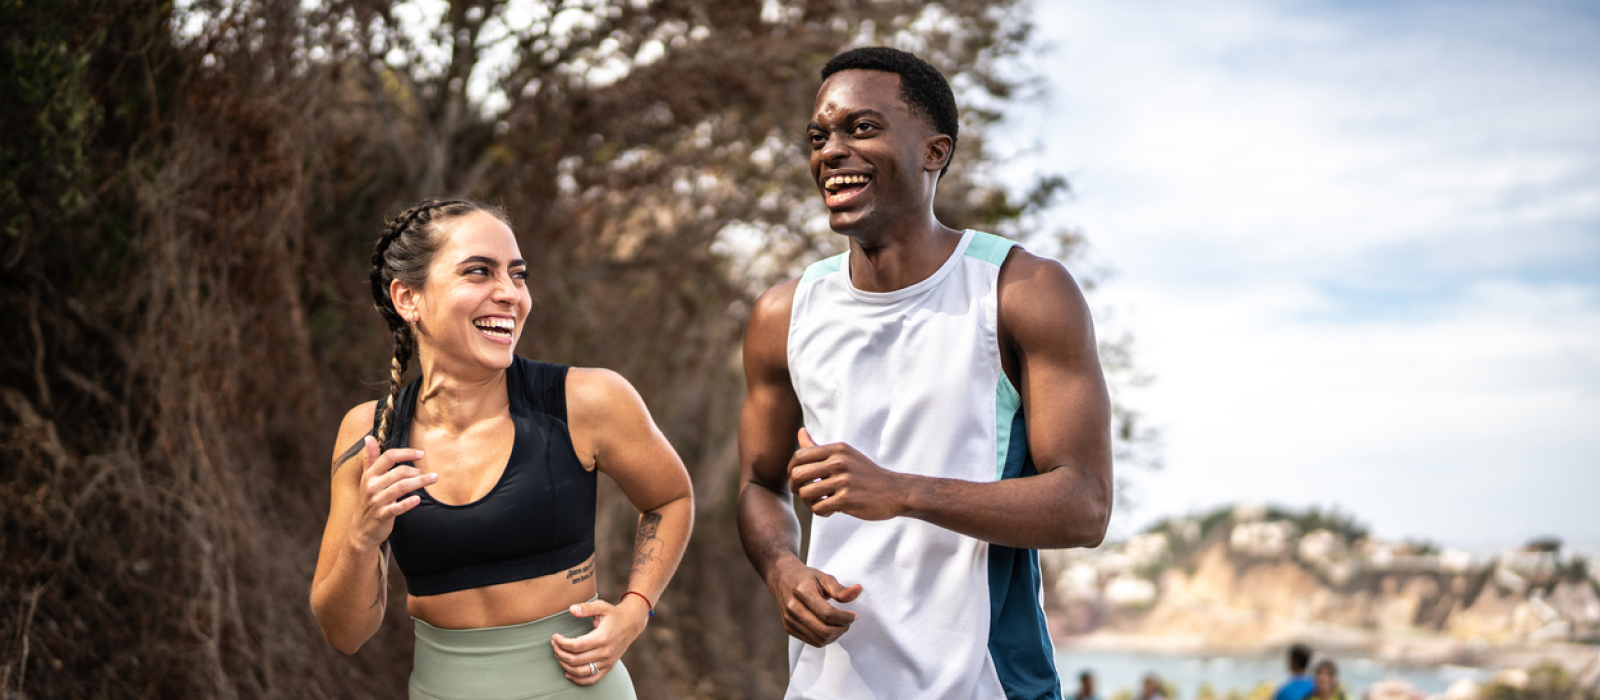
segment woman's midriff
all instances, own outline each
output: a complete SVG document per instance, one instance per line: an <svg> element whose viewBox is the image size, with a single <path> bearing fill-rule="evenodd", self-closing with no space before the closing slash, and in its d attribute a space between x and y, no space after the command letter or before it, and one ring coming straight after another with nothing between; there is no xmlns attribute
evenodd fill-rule
<svg viewBox="0 0 1600 700"><path fill-rule="evenodd" d="M447 629L469 629L514 625L541 619L566 610L572 605L588 601L595 597L595 560L593 555L583 563L569 569L537 578L469 589L431 596L408 596L407 607L410 615L436 627Z"/></svg>

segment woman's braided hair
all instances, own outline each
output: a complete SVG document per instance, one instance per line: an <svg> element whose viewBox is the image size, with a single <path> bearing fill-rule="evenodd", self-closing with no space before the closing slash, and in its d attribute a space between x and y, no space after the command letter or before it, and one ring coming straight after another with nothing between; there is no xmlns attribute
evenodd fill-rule
<svg viewBox="0 0 1600 700"><path fill-rule="evenodd" d="M401 379L417 349L414 330L399 313L390 295L391 282L397 280L418 291L425 287L429 268L443 242L438 225L474 212L486 212L510 226L509 218L497 207L463 198L430 198L422 201L403 211L387 223L385 232L374 245L370 282L374 305L387 324L394 339L394 346L387 396L379 405L374 436L382 449L386 444L392 426L395 403L401 387Z"/></svg>

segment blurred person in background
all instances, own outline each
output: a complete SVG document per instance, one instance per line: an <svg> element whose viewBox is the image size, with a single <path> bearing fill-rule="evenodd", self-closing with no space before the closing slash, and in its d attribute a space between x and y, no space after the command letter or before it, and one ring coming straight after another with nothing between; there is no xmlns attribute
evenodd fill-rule
<svg viewBox="0 0 1600 700"><path fill-rule="evenodd" d="M1306 644L1296 643L1289 648L1287 656L1288 667L1291 674L1290 679L1280 686L1273 695L1273 700L1306 700L1315 690L1315 681L1306 673L1313 652Z"/></svg>
<svg viewBox="0 0 1600 700"><path fill-rule="evenodd" d="M412 700L636 697L620 657L643 630L684 551L691 526L693 506L688 473L631 385L615 372L535 362L513 354L531 309L526 265L504 213L470 200L434 198L397 215L375 246L370 281L374 303L395 337L388 395L349 410L339 429L332 468L330 509L312 585L311 606L329 643L352 654L378 630L386 610L388 550L405 576L416 641L409 687ZM611 602L597 598L594 535L597 473L609 476L641 513L627 591ZM421 376L402 388L400 380L414 356Z"/></svg>
<svg viewBox="0 0 1600 700"><path fill-rule="evenodd" d="M1312 696L1318 700L1348 700L1345 691L1339 682L1337 665L1332 659L1325 659L1316 664L1313 675L1315 688Z"/></svg>
<svg viewBox="0 0 1600 700"><path fill-rule="evenodd" d="M1143 678L1138 700L1173 700L1167 693L1160 679L1155 673L1151 672L1146 674Z"/></svg>
<svg viewBox="0 0 1600 700"><path fill-rule="evenodd" d="M1079 685L1077 692L1072 696L1073 700L1099 700L1095 692L1095 677L1092 671L1088 670L1084 670L1078 675Z"/></svg>
<svg viewBox="0 0 1600 700"><path fill-rule="evenodd" d="M776 600L791 643L789 698L1063 698L1042 608L1038 548L1094 547L1104 538L1111 507L1110 406L1088 309L1080 290L1063 266L988 233L948 228L933 215L934 191L957 146L957 109L949 84L935 68L910 54L882 46L847 51L827 62L806 133L811 147L810 170L834 230L848 238L848 252L810 266L801 277L766 290L753 308L744 348L747 391L738 431L742 474L738 524L745 551ZM791 493L815 514L804 561Z"/></svg>

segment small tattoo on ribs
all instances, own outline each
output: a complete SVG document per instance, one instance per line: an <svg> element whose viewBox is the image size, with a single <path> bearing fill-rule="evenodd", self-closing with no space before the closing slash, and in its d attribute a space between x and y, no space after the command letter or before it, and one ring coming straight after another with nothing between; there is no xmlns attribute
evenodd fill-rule
<svg viewBox="0 0 1600 700"><path fill-rule="evenodd" d="M571 569L566 572L566 577L571 584L577 584L587 580L593 577L593 571L594 563L591 561L580 567Z"/></svg>

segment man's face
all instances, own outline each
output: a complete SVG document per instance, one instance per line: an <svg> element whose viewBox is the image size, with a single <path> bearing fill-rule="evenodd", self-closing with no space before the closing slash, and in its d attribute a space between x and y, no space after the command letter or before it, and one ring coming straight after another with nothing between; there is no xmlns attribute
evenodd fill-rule
<svg viewBox="0 0 1600 700"><path fill-rule="evenodd" d="M808 135L811 147L810 170L830 213L830 226L839 233L865 232L903 215L913 215L928 206L928 190L933 181L927 169L930 140L942 138L922 119L912 113L900 96L900 76L890 72L846 69L827 78L818 93Z"/></svg>

